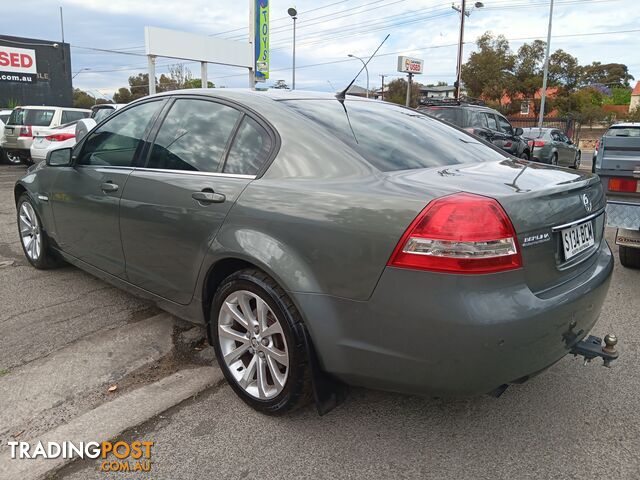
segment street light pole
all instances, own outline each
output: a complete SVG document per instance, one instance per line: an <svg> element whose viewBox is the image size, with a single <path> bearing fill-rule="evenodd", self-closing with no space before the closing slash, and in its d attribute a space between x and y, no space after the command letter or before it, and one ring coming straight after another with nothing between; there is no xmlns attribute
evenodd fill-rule
<svg viewBox="0 0 640 480"><path fill-rule="evenodd" d="M547 40L545 58L543 77L543 82L541 96L541 103L540 107L538 127L542 129L544 118L544 112L545 108L548 74L550 47L552 24L552 20L553 12L554 0L550 0L550 6L549 19Z"/></svg>
<svg viewBox="0 0 640 480"><path fill-rule="evenodd" d="M83 68L76 72L72 77L72 79L75 79L78 75L84 71L89 71L92 69L87 67L88 68Z"/></svg>
<svg viewBox="0 0 640 480"><path fill-rule="evenodd" d="M369 98L369 75L368 68L365 61L363 59L352 54L348 54L348 57L355 58L359 60L363 63L366 73L367 82L366 85L367 85L366 90L366 98Z"/></svg>
<svg viewBox="0 0 640 480"><path fill-rule="evenodd" d="M297 11L294 7L288 8L288 13L291 17L293 21L293 54L292 77L292 90L295 90L295 86L296 54L296 29Z"/></svg>

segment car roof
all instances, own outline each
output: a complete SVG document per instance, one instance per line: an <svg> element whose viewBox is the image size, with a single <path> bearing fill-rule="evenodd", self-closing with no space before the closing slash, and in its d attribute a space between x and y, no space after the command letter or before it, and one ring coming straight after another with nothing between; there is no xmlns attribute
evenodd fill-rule
<svg viewBox="0 0 640 480"><path fill-rule="evenodd" d="M617 123L610 126L609 128L614 128L623 127L621 128L628 127L640 127L640 122L624 122L620 123Z"/></svg>
<svg viewBox="0 0 640 480"><path fill-rule="evenodd" d="M88 109L76 108L70 107L48 106L33 106L27 105L25 106L16 106L15 108L17 109L42 110L61 109L73 111L77 111L90 112L90 110Z"/></svg>

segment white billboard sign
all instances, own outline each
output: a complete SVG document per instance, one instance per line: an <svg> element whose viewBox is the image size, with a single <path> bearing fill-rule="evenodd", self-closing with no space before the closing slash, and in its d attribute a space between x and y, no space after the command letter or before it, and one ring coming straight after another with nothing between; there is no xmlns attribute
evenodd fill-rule
<svg viewBox="0 0 640 480"><path fill-rule="evenodd" d="M25 74L37 74L35 50L11 47L0 45L0 71Z"/></svg>
<svg viewBox="0 0 640 480"><path fill-rule="evenodd" d="M253 68L253 50L248 42L233 41L226 39L155 27L145 27L146 55L165 57L249 68Z"/></svg>
<svg viewBox="0 0 640 480"><path fill-rule="evenodd" d="M408 73L415 74L422 74L424 61L420 59L404 56L398 56L398 72Z"/></svg>

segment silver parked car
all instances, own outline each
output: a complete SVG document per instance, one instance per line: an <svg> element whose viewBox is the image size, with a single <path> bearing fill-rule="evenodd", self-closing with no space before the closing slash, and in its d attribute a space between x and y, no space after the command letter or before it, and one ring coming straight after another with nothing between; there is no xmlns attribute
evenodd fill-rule
<svg viewBox="0 0 640 480"><path fill-rule="evenodd" d="M529 143L532 152L531 159L539 162L579 169L581 161L581 151L565 133L560 130L553 128L537 128L523 128L523 136Z"/></svg>
<svg viewBox="0 0 640 480"><path fill-rule="evenodd" d="M387 103L322 94L198 89L165 93L142 99L121 109L82 138L75 147L50 152L46 162L31 169L15 186L19 230L25 255L35 268L49 268L64 260L122 288L149 299L182 318L206 324L221 368L237 395L263 413L280 413L305 404L313 396L319 405L331 405L340 382L394 391L455 396L501 391L507 383L524 381L573 351L609 359L599 339L581 342L597 321L609 284L614 259L603 236L605 199L599 177L514 159L469 133L411 109Z"/></svg>

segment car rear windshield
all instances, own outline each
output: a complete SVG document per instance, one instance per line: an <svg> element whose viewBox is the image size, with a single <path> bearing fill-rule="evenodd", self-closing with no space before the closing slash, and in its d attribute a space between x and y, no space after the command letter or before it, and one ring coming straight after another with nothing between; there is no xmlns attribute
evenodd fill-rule
<svg viewBox="0 0 640 480"><path fill-rule="evenodd" d="M606 132L605 136L630 137L640 137L640 126L620 126L618 127L612 127Z"/></svg>
<svg viewBox="0 0 640 480"><path fill-rule="evenodd" d="M51 124L55 112L54 110L34 109L24 109L18 108L13 110L10 116L8 124L13 125L47 126Z"/></svg>
<svg viewBox="0 0 640 480"><path fill-rule="evenodd" d="M422 112L432 116L456 125L461 126L461 113L460 109L448 107L429 107L427 108L421 109Z"/></svg>
<svg viewBox="0 0 640 480"><path fill-rule="evenodd" d="M389 171L435 167L481 161L502 160L505 156L498 151L482 143L476 138L417 111L382 102L358 101L348 100L344 102L344 107L338 100L297 100L284 102L297 111L325 128L356 151L375 167L383 171Z"/></svg>
<svg viewBox="0 0 640 480"><path fill-rule="evenodd" d="M523 130L523 134L522 136L529 138L540 138L544 137L547 130L538 128L524 128Z"/></svg>

